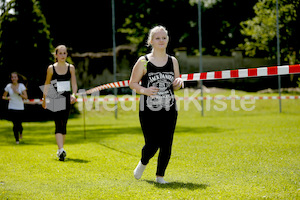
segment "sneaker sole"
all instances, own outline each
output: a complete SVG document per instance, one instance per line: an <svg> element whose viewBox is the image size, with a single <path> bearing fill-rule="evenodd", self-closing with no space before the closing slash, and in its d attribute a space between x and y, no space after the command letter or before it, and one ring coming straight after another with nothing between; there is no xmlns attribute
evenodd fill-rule
<svg viewBox="0 0 300 200"><path fill-rule="evenodd" d="M62 152L59 157L60 162L61 161L64 161L64 157Z"/></svg>
<svg viewBox="0 0 300 200"><path fill-rule="evenodd" d="M64 160L66 156L66 152L64 151L60 154L59 159L60 161L64 161Z"/></svg>

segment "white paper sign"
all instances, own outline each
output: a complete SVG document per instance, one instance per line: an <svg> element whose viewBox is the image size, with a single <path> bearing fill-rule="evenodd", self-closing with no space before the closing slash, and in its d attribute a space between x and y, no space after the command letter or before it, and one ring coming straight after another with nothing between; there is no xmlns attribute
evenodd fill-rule
<svg viewBox="0 0 300 200"><path fill-rule="evenodd" d="M57 81L57 92L61 92L70 91L70 81Z"/></svg>

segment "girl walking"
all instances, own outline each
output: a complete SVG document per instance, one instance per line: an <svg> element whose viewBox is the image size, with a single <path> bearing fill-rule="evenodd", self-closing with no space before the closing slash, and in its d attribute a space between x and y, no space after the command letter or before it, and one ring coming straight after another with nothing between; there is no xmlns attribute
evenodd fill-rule
<svg viewBox="0 0 300 200"><path fill-rule="evenodd" d="M63 45L58 45L55 50L55 57L57 62L53 64L48 67L43 95L43 101L42 105L45 110L47 108L46 99L48 92L56 92L60 95L65 98L63 105L58 105L66 108L59 111L52 113L54 114L55 130L55 136L58 148L57 155L60 161L64 161L67 154L63 147L65 142L66 132L67 134L66 128L70 110L70 104L74 104L76 100L75 96L74 96L77 92L77 85L75 71L75 67L72 65L66 62L67 54L67 48ZM56 91L50 91L51 87L50 86L51 80L55 82L52 82L55 86ZM71 88L73 92L73 96L71 93Z"/></svg>
<svg viewBox="0 0 300 200"><path fill-rule="evenodd" d="M145 144L142 150L142 154L141 159L134 171L134 176L136 179L140 179L149 161L156 153L159 148L159 154L157 163L156 178L156 182L164 184L167 183L164 179L165 172L170 159L173 139L177 118L177 113L176 102L174 94L174 90L180 89L183 85L183 80L180 78L179 65L176 58L167 54L166 49L168 44L169 38L167 30L162 26L155 26L149 33L147 44L152 47L152 52L139 58L133 68L130 80L130 88L134 90L136 93L141 94L140 101L139 114L140 122L145 141ZM142 85L138 85L140 81L142 81Z"/></svg>

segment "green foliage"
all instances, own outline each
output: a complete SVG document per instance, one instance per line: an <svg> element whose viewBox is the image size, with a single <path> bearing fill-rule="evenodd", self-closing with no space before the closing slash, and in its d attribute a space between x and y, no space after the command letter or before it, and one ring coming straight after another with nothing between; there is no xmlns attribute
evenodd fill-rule
<svg viewBox="0 0 300 200"><path fill-rule="evenodd" d="M118 5L123 8L122 12L124 12L123 16L127 16L120 21L123 21L122 27L118 28L118 32L123 33L126 37L129 42L138 45L139 54L143 54L149 50L146 46L146 42L148 35L149 30L156 25L161 25L166 26L170 34L170 41L169 46L171 51L175 48L181 46L186 46L186 40L187 36L186 34L190 35L196 27L191 22L197 18L197 5L190 5L189 1L183 0L154 0L150 1L136 2L131 2L125 1ZM184 15L184 13L189 10L189 15ZM177 23L180 22L180 25Z"/></svg>
<svg viewBox="0 0 300 200"><path fill-rule="evenodd" d="M199 46L198 27L198 0L146 0L141 2L137 1L120 0L115 2L116 41L118 45L132 43L137 45L138 53L143 54L150 50L145 45L149 29L156 25L163 25L169 30L170 36L170 40L168 51L171 55L175 48L185 47L190 55L198 51ZM111 1L102 1L100 6L97 5L97 1L89 1L83 4L81 1L65 0L53 0L51 1L40 1L42 10L46 17L51 29L51 36L55 38L54 42L58 43L62 42L73 49L74 52L94 52L105 51L112 47L111 16ZM224 0L202 0L202 27L203 53L213 55L231 55L232 50L242 43L244 38L240 32L240 22L248 19L253 16L253 6L256 1ZM70 28L66 31L66 22ZM68 9L71 4L73 9ZM81 13L75 16L74 13ZM76 32L71 30L76 28Z"/></svg>
<svg viewBox="0 0 300 200"><path fill-rule="evenodd" d="M256 16L251 19L241 22L241 26L242 28L241 33L246 36L244 43L239 45L239 47L245 50L247 56L261 56L273 58L276 58L276 0L259 0L253 8ZM280 39L281 55L282 53L283 60L287 62L291 49L299 51L299 47L297 47L294 34L296 34L295 30L298 30L295 23L299 18L299 14L298 12L300 3L296 0L284 0L279 2L279 17Z"/></svg>
<svg viewBox="0 0 300 200"><path fill-rule="evenodd" d="M199 47L198 20L198 1L176 0L151 0L153 1L133 2L123 1L123 5L117 5L122 7L123 16L124 16L122 27L117 30L126 35L127 40L138 45L138 49L141 55L148 50L145 46L148 32L152 27L159 24L165 26L169 31L170 37L169 50L172 54L173 48L185 47L190 55L198 51ZM241 20L245 20L252 16L252 7L254 3L250 1L244 1L230 0L222 1L218 0L210 1L202 1L202 39L204 54L217 55L231 55L231 50L236 48L238 44L244 40L239 30L240 26L239 24Z"/></svg>
<svg viewBox="0 0 300 200"><path fill-rule="evenodd" d="M1 59L0 63L1 79L1 87L6 84L8 80L8 76L11 71L16 71L28 77L30 84L28 86L28 92L31 97L36 96L40 93L38 86L44 81L46 69L47 67L53 59L53 57L50 51L53 48L51 43L52 41L50 36L49 27L44 16L39 8L39 4L37 0L12 0L5 7L5 12L1 14L0 25L0 55Z"/></svg>
<svg viewBox="0 0 300 200"><path fill-rule="evenodd" d="M121 28L118 30L119 32L127 35L127 39L131 44L135 44L139 46L138 50L140 53L140 55L146 52L147 50L148 49L144 46L146 45L145 41L147 37L148 31L149 33L149 28L145 27L142 26L140 22L133 23L133 19L132 21L133 15L130 15L128 18L127 17L123 26L126 27L130 26L130 24L134 24L136 26L133 28Z"/></svg>

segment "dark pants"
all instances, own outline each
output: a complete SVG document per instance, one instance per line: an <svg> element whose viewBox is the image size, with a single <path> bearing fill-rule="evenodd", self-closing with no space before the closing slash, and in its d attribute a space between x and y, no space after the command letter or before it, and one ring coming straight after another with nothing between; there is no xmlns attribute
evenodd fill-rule
<svg viewBox="0 0 300 200"><path fill-rule="evenodd" d="M9 109L9 120L12 121L13 125L13 129L14 135L16 141L19 141L19 134L22 134L23 130L22 124L23 116L24 111L22 110L15 110Z"/></svg>
<svg viewBox="0 0 300 200"><path fill-rule="evenodd" d="M157 112L155 111L145 112L141 111L139 115L140 117L140 121L145 140L145 144L142 150L142 156L141 161L144 165L148 164L150 159L154 156L159 148L159 154L158 158L156 175L160 176L164 176L165 172L171 156L173 137L175 129L177 118L177 111L161 111Z"/></svg>
<svg viewBox="0 0 300 200"><path fill-rule="evenodd" d="M69 110L63 110L65 111L60 111L56 113L55 114L54 120L55 124L55 134L58 133L60 133L64 135L66 134L67 121L68 121L69 114Z"/></svg>
<svg viewBox="0 0 300 200"><path fill-rule="evenodd" d="M66 109L64 110L58 111L53 113L54 117L55 127L55 134L58 133L62 133L60 134L66 135L67 131L66 130L68 120L71 107L70 102L70 92L66 92L62 94L61 95L65 96L66 100Z"/></svg>

